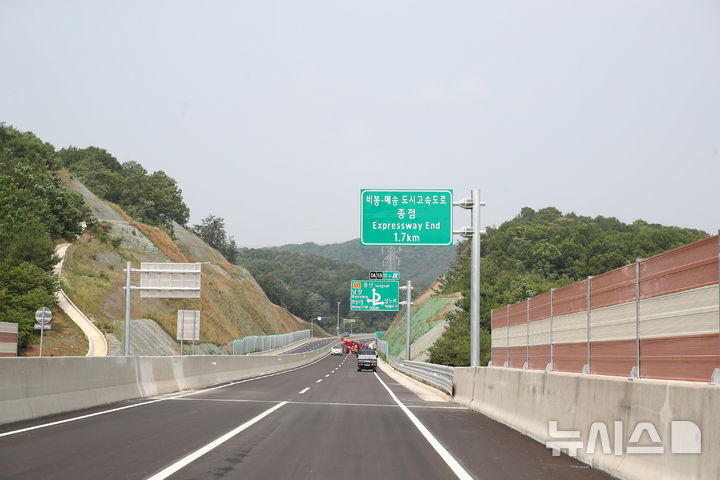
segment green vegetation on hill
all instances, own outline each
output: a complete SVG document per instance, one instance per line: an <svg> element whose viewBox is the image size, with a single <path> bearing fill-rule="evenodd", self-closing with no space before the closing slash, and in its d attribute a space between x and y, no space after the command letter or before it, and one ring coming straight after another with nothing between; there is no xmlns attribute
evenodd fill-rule
<svg viewBox="0 0 720 480"><path fill-rule="evenodd" d="M442 312L446 311L457 300L453 297L429 297L422 304L414 305L412 309L411 326L411 342L414 342L434 327L445 318ZM388 343L389 351L392 356L398 356L405 348L406 333L405 316L404 308L397 316L383 337Z"/></svg>
<svg viewBox="0 0 720 480"><path fill-rule="evenodd" d="M192 231L202 239L206 243L217 250L231 263L236 263L239 249L233 237L228 235L225 230L224 219L210 214L201 221L201 224L192 226Z"/></svg>
<svg viewBox="0 0 720 480"><path fill-rule="evenodd" d="M182 193L175 180L161 170L150 174L138 163L133 161L122 163L104 149L92 146L82 149L71 147L57 151L57 160L60 165L66 168L100 198L118 204L135 220L164 228L168 233L172 233L172 221L182 225L186 225L189 217L189 210L182 199Z"/></svg>
<svg viewBox="0 0 720 480"><path fill-rule="evenodd" d="M368 270L352 263L346 263L316 255L284 251L272 248L246 249L238 250L237 263L245 267L252 273L271 301L286 308L294 314L306 320L320 316L327 320L320 323L326 331L334 333L337 313L337 302L340 302L340 318L348 318L348 314L358 320L353 327L353 331L362 331L367 332L385 329L392 317L391 313L375 312L349 312L348 300L350 280L368 277Z"/></svg>
<svg viewBox="0 0 720 480"><path fill-rule="evenodd" d="M403 280L411 279L415 285L427 287L446 271L454 256L454 248L447 246L420 246L401 249L398 255L400 259L400 269ZM362 246L358 238L343 243L320 245L314 243L292 244L285 245L273 248L279 250L298 253L307 253L358 265L368 271L375 270L382 270L384 254L382 247Z"/></svg>
<svg viewBox="0 0 720 480"><path fill-rule="evenodd" d="M0 122L0 320L19 324L19 345L26 348L33 339L34 311L41 307L54 305L58 284L52 270L58 259L53 255L53 240L73 237L81 231L80 222L90 220L89 210L85 207L81 196L62 187L59 179L50 172L57 167L54 148L29 132L23 133Z"/></svg>
<svg viewBox="0 0 720 480"><path fill-rule="evenodd" d="M481 346L482 361L485 365L490 359L489 321L491 309L514 303L558 287L632 263L637 258L645 258L682 245L707 237L707 233L699 230L663 226L638 220L628 225L614 218L579 216L573 213L562 214L557 208L549 207L536 211L526 207L512 220L504 223L498 228L488 228L482 243L481 278L481 324L482 329ZM463 292L463 299L458 302L462 310L448 315L449 327L430 350L430 362L454 365L469 365L469 335L470 243L466 241L458 245L456 258L443 280L442 293Z"/></svg>

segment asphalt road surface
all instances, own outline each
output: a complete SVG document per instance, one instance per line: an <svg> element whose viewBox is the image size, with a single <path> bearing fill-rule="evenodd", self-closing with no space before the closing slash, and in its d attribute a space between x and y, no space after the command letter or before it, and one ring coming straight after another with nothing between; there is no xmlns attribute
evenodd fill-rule
<svg viewBox="0 0 720 480"><path fill-rule="evenodd" d="M278 374L233 383L204 390L70 414L23 424L0 427L0 479L264 479L450 479L454 478L560 480L612 478L565 456L555 457L544 446L496 422L451 403L424 401L382 372L356 372L355 356L327 356L308 366Z"/></svg>

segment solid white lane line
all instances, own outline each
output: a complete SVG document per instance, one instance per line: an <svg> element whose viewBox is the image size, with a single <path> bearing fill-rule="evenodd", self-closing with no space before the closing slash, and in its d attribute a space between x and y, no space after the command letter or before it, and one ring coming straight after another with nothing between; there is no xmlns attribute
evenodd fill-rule
<svg viewBox="0 0 720 480"><path fill-rule="evenodd" d="M71 418L39 425L2 433L0 433L0 438L29 431L62 424L93 417L105 414L124 410L144 405L160 402L167 399L157 399L159 400L154 400L137 404L129 405L117 408Z"/></svg>
<svg viewBox="0 0 720 480"><path fill-rule="evenodd" d="M248 428L280 408L288 403L286 402L281 402L227 433L210 443L191 453L180 460L161 471L150 477L146 480L162 480L170 476L215 448L229 440L244 430Z"/></svg>
<svg viewBox="0 0 720 480"><path fill-rule="evenodd" d="M354 403L330 402L296 401L287 401L288 404L307 405L348 406L352 406L373 407L378 406L396 408L401 408L396 404L376 404ZM201 398L178 398L172 400L177 401L212 402L243 403L277 403L279 400L236 399L219 399L215 398L211 399ZM413 409L439 409L462 410L468 410L464 407L458 406L444 406L422 405L410 405L406 408Z"/></svg>
<svg viewBox="0 0 720 480"><path fill-rule="evenodd" d="M322 382L322 379L319 379L315 382L318 383Z"/></svg>
<svg viewBox="0 0 720 480"><path fill-rule="evenodd" d="M85 419L137 407L148 405L169 400L177 399L228 387L239 384L288 373L311 366L329 356L328 354L315 361L299 367L274 373L246 379L231 382L217 386L172 396L139 403L93 413L76 417L69 418L54 422L37 425L4 433L0 433L0 438L30 431Z"/></svg>
<svg viewBox="0 0 720 480"><path fill-rule="evenodd" d="M382 380L378 374L374 373L378 380L388 392L393 400L399 405L402 410L430 444L460 480L472 480L472 477L432 434L407 407L403 404L386 384Z"/></svg>
<svg viewBox="0 0 720 480"><path fill-rule="evenodd" d="M311 387L307 387L305 388L299 392L297 393L302 394L303 394L309 390L310 388Z"/></svg>

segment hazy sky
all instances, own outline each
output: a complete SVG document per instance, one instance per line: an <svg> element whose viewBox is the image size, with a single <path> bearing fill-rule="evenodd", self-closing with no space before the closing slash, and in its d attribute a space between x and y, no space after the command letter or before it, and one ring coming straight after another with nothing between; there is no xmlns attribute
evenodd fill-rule
<svg viewBox="0 0 720 480"><path fill-rule="evenodd" d="M488 204L483 210L483 225L497 225L515 216L523 206L538 208L553 205L565 211L697 228L713 233L720 227L720 8L718 0L476 1L331 0L325 1L0 1L0 120L23 130L31 130L57 147L94 145L105 148L121 161L137 160L150 171L163 170L178 181L196 224L209 213L225 217L228 230L242 247L311 241L329 243L359 237L359 188L454 188L457 200L478 187ZM469 224L469 214L457 208L457 226Z"/></svg>

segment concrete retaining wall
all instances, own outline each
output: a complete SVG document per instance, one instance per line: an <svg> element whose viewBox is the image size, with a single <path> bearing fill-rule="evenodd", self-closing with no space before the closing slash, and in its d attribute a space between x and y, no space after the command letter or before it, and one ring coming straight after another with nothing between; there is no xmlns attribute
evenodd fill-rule
<svg viewBox="0 0 720 480"><path fill-rule="evenodd" d="M455 401L497 420L543 443L550 441L582 441L584 446L574 456L588 464L623 479L698 479L720 479L720 387L688 382L652 380L633 380L605 376L552 373L506 368L455 368ZM671 451L695 445L694 438L683 436L680 424L673 435L673 421L691 421L697 426L702 437L702 454L676 453ZM599 436L594 454L587 453L592 424L602 422L607 429L610 451L604 454ZM643 433L639 442L630 442L633 432L641 422L648 422L654 426L660 438L660 443L652 442L648 431ZM558 421L557 429L561 431L580 430L580 439L574 439L566 435L550 436L549 421ZM663 446L664 453L643 454L627 452L629 448L639 446ZM615 436L616 427L620 435Z"/></svg>
<svg viewBox="0 0 720 480"><path fill-rule="evenodd" d="M259 356L194 356L172 357L83 357L21 358L0 358L0 425L20 421L123 401L199 388L281 371L301 366L316 360L327 354L327 349L323 348L311 352L263 357Z"/></svg>

